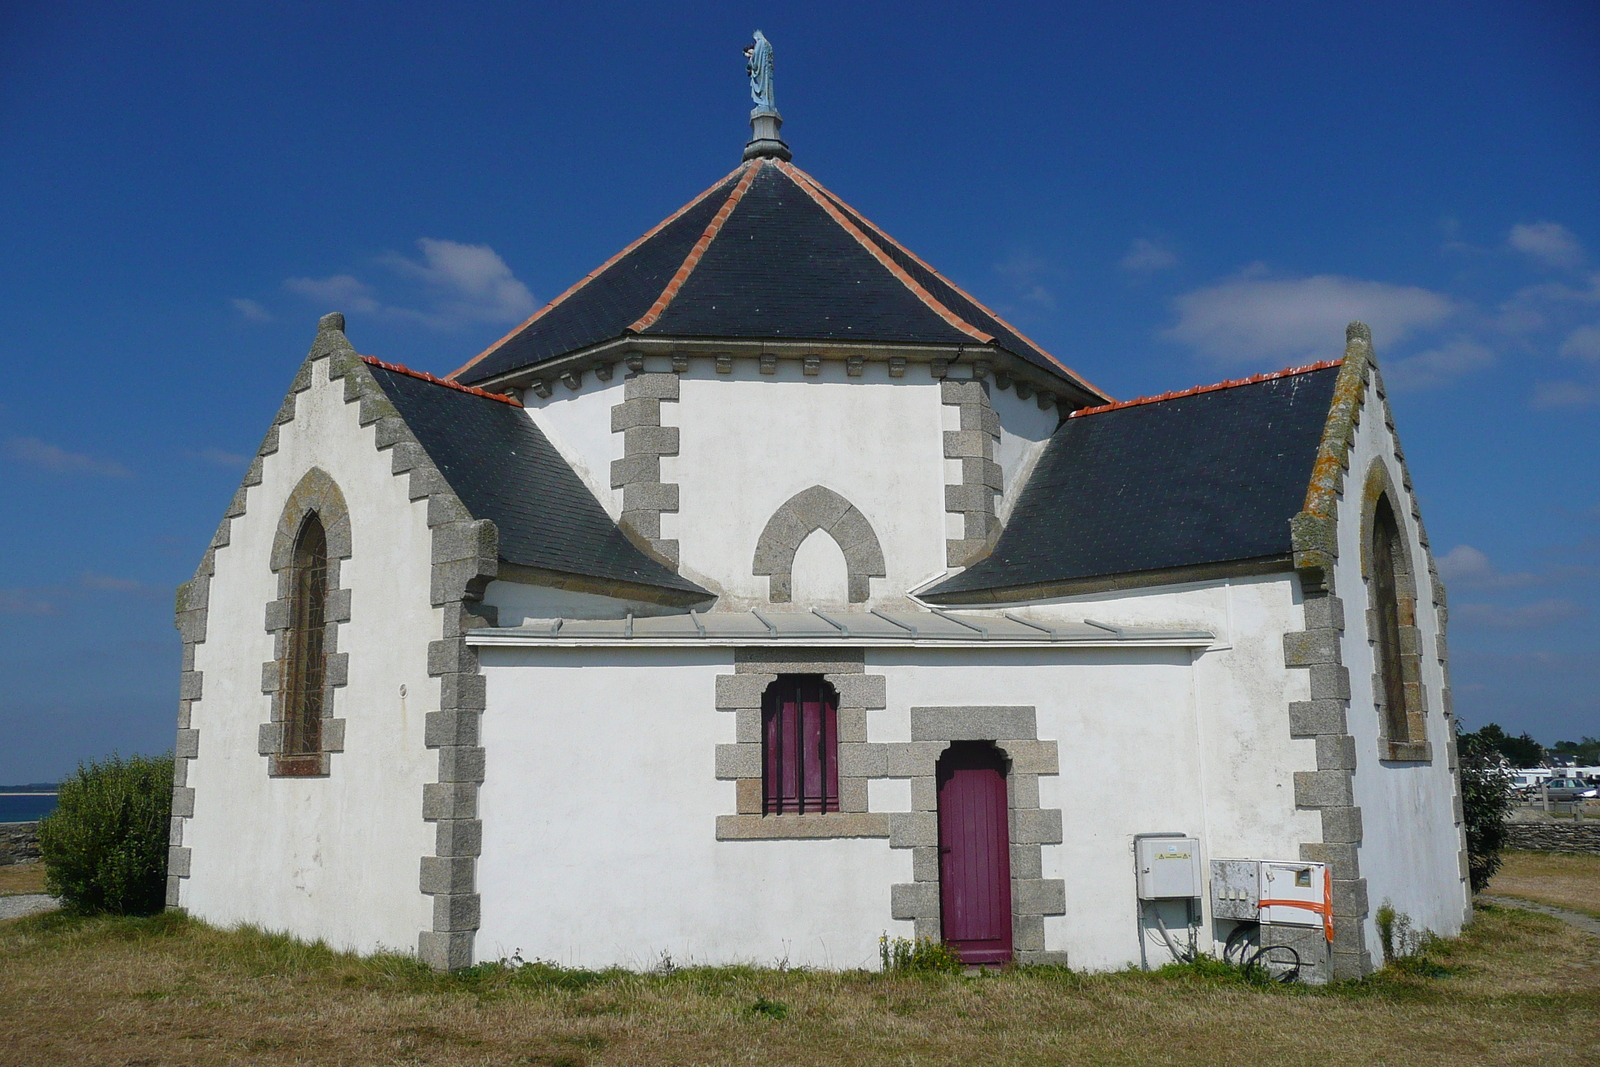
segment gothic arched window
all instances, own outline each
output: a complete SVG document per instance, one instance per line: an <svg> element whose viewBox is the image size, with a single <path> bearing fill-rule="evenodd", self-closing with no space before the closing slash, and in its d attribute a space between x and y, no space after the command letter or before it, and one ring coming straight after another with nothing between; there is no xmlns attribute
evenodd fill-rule
<svg viewBox="0 0 1600 1067"><path fill-rule="evenodd" d="M311 512L304 520L294 545L289 628L284 668L283 741L284 772L295 773L294 758L316 756L321 753L325 663L324 637L327 620L328 580L328 546L324 527L316 512ZM318 773L321 764L308 762L301 773Z"/></svg>
<svg viewBox="0 0 1600 1067"><path fill-rule="evenodd" d="M1401 626L1414 626L1414 620L1402 618L1399 572L1403 556L1398 523L1386 494L1378 499L1371 524L1370 567L1370 597L1376 625L1376 667L1380 682L1377 695L1382 699L1386 733L1389 741L1402 742L1411 740L1401 642Z"/></svg>

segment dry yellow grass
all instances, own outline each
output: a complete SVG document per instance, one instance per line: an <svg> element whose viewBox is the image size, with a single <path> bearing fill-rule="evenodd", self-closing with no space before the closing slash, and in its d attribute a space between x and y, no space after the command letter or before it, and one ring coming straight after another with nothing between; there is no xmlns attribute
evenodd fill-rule
<svg viewBox="0 0 1600 1067"><path fill-rule="evenodd" d="M45 893L44 883L45 869L43 863L31 863L0 866L0 896Z"/></svg>
<svg viewBox="0 0 1600 1067"><path fill-rule="evenodd" d="M464 975L435 976L404 957L362 959L247 930L222 931L172 915L148 920L75 920L57 914L0 925L0 1064L542 1064L546 1067L611 1064L1230 1064L1294 1059L1323 1065L1543 1064L1593 1046L1600 1015L1600 943L1541 915L1488 907L1464 937L1439 947L1434 958L1449 971L1439 978L1390 973L1326 990L1251 987L1235 978L1181 974L1085 976L1042 968L974 978L797 973L723 967L652 976L480 968ZM758 1002L783 1004L784 1010L753 1011Z"/></svg>
<svg viewBox="0 0 1600 1067"><path fill-rule="evenodd" d="M1584 912L1600 918L1600 856L1592 855L1510 851L1502 854L1503 864L1492 880L1487 892L1493 894L1530 900Z"/></svg>

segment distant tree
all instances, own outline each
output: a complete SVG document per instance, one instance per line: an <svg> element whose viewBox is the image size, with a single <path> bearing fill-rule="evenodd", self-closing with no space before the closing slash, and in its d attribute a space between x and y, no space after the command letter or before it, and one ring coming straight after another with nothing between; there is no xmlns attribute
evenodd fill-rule
<svg viewBox="0 0 1600 1067"><path fill-rule="evenodd" d="M1545 754L1544 747L1525 732L1515 737L1508 734L1498 724L1490 722L1471 735L1462 735L1462 737L1473 736L1502 755L1512 767L1527 768L1540 766Z"/></svg>
<svg viewBox="0 0 1600 1067"><path fill-rule="evenodd" d="M1506 840L1506 819L1513 805L1513 789L1504 754L1482 736L1483 730L1473 733L1461 733L1458 738L1459 767L1471 887L1474 892L1481 892L1501 865L1500 853Z"/></svg>
<svg viewBox="0 0 1600 1067"><path fill-rule="evenodd" d="M39 823L39 848L46 867L47 890L61 897L66 908L83 913L151 914L164 907L174 759L169 754L157 757L112 757L97 763L81 764L77 772L61 780L57 808Z"/></svg>
<svg viewBox="0 0 1600 1067"><path fill-rule="evenodd" d="M1600 738L1584 736L1581 741L1558 741L1551 750L1558 754L1571 757L1581 765L1600 765Z"/></svg>

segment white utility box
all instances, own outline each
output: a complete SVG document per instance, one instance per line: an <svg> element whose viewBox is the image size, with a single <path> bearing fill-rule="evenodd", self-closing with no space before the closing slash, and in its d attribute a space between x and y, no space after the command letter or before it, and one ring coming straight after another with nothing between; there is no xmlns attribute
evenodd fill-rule
<svg viewBox="0 0 1600 1067"><path fill-rule="evenodd" d="M1211 891L1212 913L1215 918L1258 922L1269 925L1327 927L1331 919L1331 883L1327 864L1295 861L1215 860L1211 864Z"/></svg>
<svg viewBox="0 0 1600 1067"><path fill-rule="evenodd" d="M1331 916L1331 883L1327 866L1321 863L1278 861L1261 861L1260 866L1260 922L1267 924L1323 927Z"/></svg>
<svg viewBox="0 0 1600 1067"><path fill-rule="evenodd" d="M1135 841L1138 898L1144 900L1201 897L1202 881L1199 860L1199 844L1196 839L1184 837L1145 837Z"/></svg>

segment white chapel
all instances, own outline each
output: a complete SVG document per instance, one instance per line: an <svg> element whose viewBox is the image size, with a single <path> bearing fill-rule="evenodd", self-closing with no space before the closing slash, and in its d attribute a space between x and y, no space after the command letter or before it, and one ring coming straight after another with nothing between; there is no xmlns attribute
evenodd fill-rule
<svg viewBox="0 0 1600 1067"><path fill-rule="evenodd" d="M771 98L770 48L759 34L751 55L755 134L737 167L486 350L443 377L362 355L339 313L327 315L193 579L177 593L184 652L167 903L218 924L249 922L358 951L403 948L444 969L513 954L581 967L649 967L656 959L847 968L877 964L879 936L941 938L971 964L1054 963L1096 971L1245 946L1311 980L1361 975L1382 962L1374 915L1384 902L1434 933L1453 934L1471 917L1445 639L1447 607L1366 326L1351 323L1341 359L1119 403L949 281L794 163Z"/></svg>

